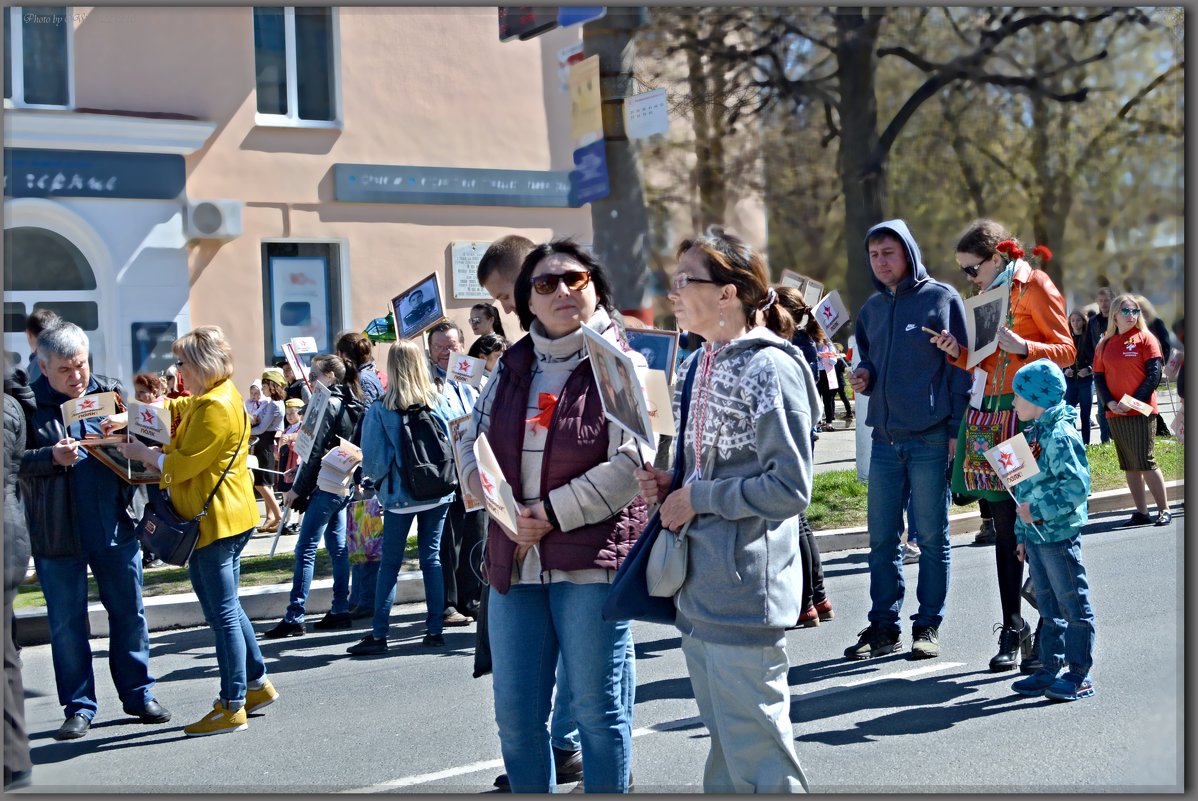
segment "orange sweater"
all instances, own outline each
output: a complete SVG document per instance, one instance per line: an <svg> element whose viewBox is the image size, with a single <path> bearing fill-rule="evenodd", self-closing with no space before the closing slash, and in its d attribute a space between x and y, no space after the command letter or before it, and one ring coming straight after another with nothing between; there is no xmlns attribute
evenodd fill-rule
<svg viewBox="0 0 1198 801"><path fill-rule="evenodd" d="M1011 354L1000 349L975 365L987 373L986 396L1011 394L1014 375L1023 365L1045 357L1063 368L1071 365L1076 357L1076 349L1071 336L1063 298L1047 274L1040 270L1034 270L1025 262L1019 262L1010 284L1011 331L1027 340L1028 352L1027 356ZM960 354L952 363L963 369L967 369L968 351L964 343L960 343Z"/></svg>

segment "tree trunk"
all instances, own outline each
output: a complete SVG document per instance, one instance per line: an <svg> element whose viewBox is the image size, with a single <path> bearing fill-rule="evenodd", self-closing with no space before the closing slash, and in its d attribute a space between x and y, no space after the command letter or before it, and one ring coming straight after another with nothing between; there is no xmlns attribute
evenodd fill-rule
<svg viewBox="0 0 1198 801"><path fill-rule="evenodd" d="M877 154L878 137L875 77L877 64L876 47L880 17L873 12L867 16L859 9L842 8L837 10L835 19L838 36L836 51L839 73L840 170L845 204L845 250L847 265L844 299L850 314L854 314L875 290L866 254L865 237L870 227L884 219L885 166Z"/></svg>
<svg viewBox="0 0 1198 801"><path fill-rule="evenodd" d="M606 138L606 154L611 191L606 198L590 203L595 254L607 270L617 308L651 318L648 217L645 205L641 159L636 144L624 138ZM633 74L635 55L634 35L644 21L644 9L640 7L609 8L605 17L584 26L584 51L587 56L598 55L600 59L601 93L604 99L629 96L635 93Z"/></svg>
<svg viewBox="0 0 1198 801"><path fill-rule="evenodd" d="M695 140L696 163L695 173L698 190L698 207L691 216L697 232L714 223L722 223L726 202L724 181L723 146L722 138L723 118L722 109L716 106L722 93L716 80L718 69L711 69L700 49L694 47L688 51L688 83L692 104L692 127ZM698 27L702 24L696 17L695 23L695 38L700 41L705 39Z"/></svg>
<svg viewBox="0 0 1198 801"><path fill-rule="evenodd" d="M1067 165L1059 164L1060 154L1054 157L1052 137L1065 135L1067 108L1050 109L1047 99L1034 96L1031 101L1033 132L1031 147L1031 158L1036 171L1036 195L1032 200L1032 231L1035 242L1025 244L1029 256L1033 244L1044 244L1053 251L1053 260L1042 266L1058 289L1064 290L1063 278L1065 261L1064 242L1067 219L1072 203L1071 176Z"/></svg>

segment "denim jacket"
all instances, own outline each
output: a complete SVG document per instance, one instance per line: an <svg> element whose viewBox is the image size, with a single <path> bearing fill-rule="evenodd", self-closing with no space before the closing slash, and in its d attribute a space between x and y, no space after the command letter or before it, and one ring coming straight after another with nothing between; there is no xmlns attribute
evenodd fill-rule
<svg viewBox="0 0 1198 801"><path fill-rule="evenodd" d="M377 493L377 498L384 510L400 508L446 504L452 502L456 494L452 492L437 500L416 500L409 495L401 476L403 468L400 444L401 417L399 412L386 408L382 402L375 402L368 407L364 419L360 446L363 452L362 473L374 483ZM437 404L433 409L433 418L441 424L448 435L452 409L444 396L438 396Z"/></svg>

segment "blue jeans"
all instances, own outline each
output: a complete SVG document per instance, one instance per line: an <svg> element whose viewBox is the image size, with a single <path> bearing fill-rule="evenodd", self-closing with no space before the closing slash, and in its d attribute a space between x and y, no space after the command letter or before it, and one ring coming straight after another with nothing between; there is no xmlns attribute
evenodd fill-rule
<svg viewBox="0 0 1198 801"><path fill-rule="evenodd" d="M910 492L908 492L907 499L905 506L905 511L907 527L907 544L917 547L919 538L918 531L914 515L914 504Z"/></svg>
<svg viewBox="0 0 1198 801"><path fill-rule="evenodd" d="M556 672L556 689L550 726L551 745L563 751L577 751L581 748L578 727L574 719L572 704L572 697L569 687L569 677L564 668L560 652ZM635 647L630 635L628 641L622 680L621 696L629 719L632 720L635 695Z"/></svg>
<svg viewBox="0 0 1198 801"><path fill-rule="evenodd" d="M379 560L351 564L351 578L348 602L350 608L359 607L373 609L375 605L375 592L380 564Z"/></svg>
<svg viewBox="0 0 1198 801"><path fill-rule="evenodd" d="M1039 614L1043 623L1040 635L1040 657L1044 670L1057 673L1064 667L1083 676L1087 675L1092 665L1095 637L1094 615L1090 603L1087 575L1081 559L1080 534L1076 532L1071 539L1044 544L1025 542L1031 577L1035 588Z"/></svg>
<svg viewBox="0 0 1198 801"><path fill-rule="evenodd" d="M1084 444L1090 445L1091 417L1093 402L1093 378L1092 375L1082 378L1066 378L1066 391L1064 397L1066 404L1079 407L1081 437ZM1100 419L1105 419L1105 415L1100 415Z"/></svg>
<svg viewBox="0 0 1198 801"><path fill-rule="evenodd" d="M221 688L221 698L228 709L237 709L244 705L248 682L258 685L266 674L266 667L256 639L254 630L239 601L240 553L253 534L251 530L240 535L220 539L195 551L188 562L188 572L206 621L214 633Z"/></svg>
<svg viewBox="0 0 1198 801"><path fill-rule="evenodd" d="M919 580L917 589L918 611L912 618L915 626L941 626L949 582L950 545L948 535L948 513L950 493L946 472L949 464L947 432L941 431L890 443L874 439L872 444L867 511L870 545L869 555L871 607L868 620L895 635L901 630L898 622L905 591L900 546L904 511L909 496L914 524L919 533Z"/></svg>
<svg viewBox="0 0 1198 801"><path fill-rule="evenodd" d="M332 613L348 612L349 563L346 542L346 509L352 496L341 496L316 489L304 515L295 550L295 563L290 601L284 618L286 622L300 623L304 621L306 602L313 576L316 551L322 533L326 548L332 560L333 585Z"/></svg>
<svg viewBox="0 0 1198 801"><path fill-rule="evenodd" d="M413 517L417 520L418 549L426 599L426 627L429 634L441 634L443 630L444 596L445 590L440 558L441 538L449 506L445 504L434 508L414 513L397 513L385 510L383 520L383 552L377 576L372 637L385 640L388 632L390 612L395 599L397 578L402 564L408 535Z"/></svg>
<svg viewBox="0 0 1198 801"><path fill-rule="evenodd" d="M631 760L631 723L626 696L634 682L624 679L631 635L628 622L605 622L600 613L610 585L555 582L547 584L513 585L506 595L491 589L488 604L490 644L492 652L495 711L504 762L513 792L551 792L557 783L547 724L559 653L570 685L570 705L579 728L583 757L583 780L588 792L627 792Z"/></svg>
<svg viewBox="0 0 1198 801"><path fill-rule="evenodd" d="M134 539L112 548L99 544L90 545L85 540L83 556L49 558L35 557L34 562L45 599L57 693L66 717L78 714L92 720L98 709L89 636L87 585L87 572L89 565L109 620L108 660L110 673L123 707L138 711L155 698L152 691L155 681L148 671L149 651L148 632L142 599L142 556L138 541Z"/></svg>

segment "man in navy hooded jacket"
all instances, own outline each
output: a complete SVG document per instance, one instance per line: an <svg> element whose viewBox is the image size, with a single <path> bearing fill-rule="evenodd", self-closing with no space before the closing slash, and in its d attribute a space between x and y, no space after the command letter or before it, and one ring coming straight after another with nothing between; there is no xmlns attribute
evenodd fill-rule
<svg viewBox="0 0 1198 801"><path fill-rule="evenodd" d="M904 220L891 220L872 227L865 240L870 270L877 292L868 299L857 316L855 336L861 361L849 378L854 390L870 397L866 422L873 430L867 511L870 540L870 587L872 606L858 642L844 651L847 658L862 659L894 653L902 648L899 616L904 594L900 547L904 509L909 494L913 503L914 526L920 534L918 609L913 617L911 658L931 658L939 655L938 630L942 622L949 581L948 511L950 494L947 475L953 456L959 424L968 404L971 382L968 373L950 364L923 328L965 337L964 304L955 288L931 278L921 260L920 251Z"/></svg>

